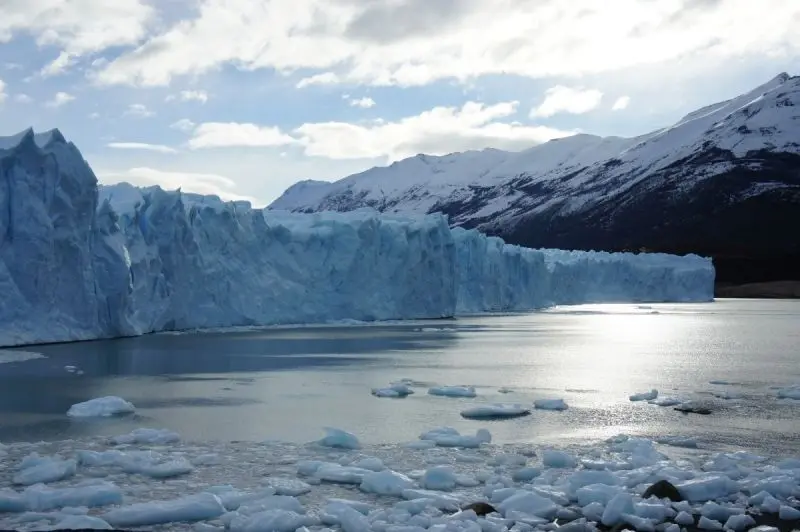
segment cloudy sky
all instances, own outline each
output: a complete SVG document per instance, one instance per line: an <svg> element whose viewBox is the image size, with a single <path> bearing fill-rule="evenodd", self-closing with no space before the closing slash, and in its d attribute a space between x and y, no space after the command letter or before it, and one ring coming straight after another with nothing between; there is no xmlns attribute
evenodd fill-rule
<svg viewBox="0 0 800 532"><path fill-rule="evenodd" d="M519 149L577 131L606 135L637 135L669 124L695 108L745 92L783 71L800 74L800 0L49 0L1 0L0 5L0 135L12 134L32 125L37 131L57 127L77 145L103 182L127 181L250 200L264 206L299 179L333 179L421 152L437 154L488 147Z"/></svg>

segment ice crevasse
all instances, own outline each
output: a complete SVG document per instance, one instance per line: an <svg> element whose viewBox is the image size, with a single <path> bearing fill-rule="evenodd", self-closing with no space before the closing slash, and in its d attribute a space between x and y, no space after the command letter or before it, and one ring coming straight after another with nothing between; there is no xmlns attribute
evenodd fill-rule
<svg viewBox="0 0 800 532"><path fill-rule="evenodd" d="M303 214L254 209L246 202L223 202L219 198L122 184L102 187L77 148L57 130L36 134L30 129L11 137L0 137L0 331L0 346L138 335L157 331L212 327L328 322L336 320L374 320L434 318L491 311L520 311L560 304L621 301L707 301L713 298L714 270L710 259L694 256L595 253L521 248L471 230L451 229L443 215L397 216L368 211Z"/></svg>

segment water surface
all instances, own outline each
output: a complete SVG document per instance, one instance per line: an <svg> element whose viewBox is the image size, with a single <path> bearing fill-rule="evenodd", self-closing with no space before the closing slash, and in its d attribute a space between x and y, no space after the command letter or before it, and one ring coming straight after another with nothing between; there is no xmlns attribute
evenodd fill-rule
<svg viewBox="0 0 800 532"><path fill-rule="evenodd" d="M367 443L414 441L422 431L445 424L470 433L485 425L499 442L573 443L628 432L652 437L678 435L698 437L701 446L723 449L745 447L767 453L800 454L800 401L777 400L775 386L800 383L800 301L720 300L710 304L594 305L555 308L542 312L364 326L334 326L152 335L136 338L23 348L45 356L0 364L0 440L49 440L118 434L142 426L170 428L188 439L258 441L272 439L302 442L319 439L323 425L350 429ZM562 396L571 407L565 412L534 411L533 415L515 420L488 423L461 419L459 411L479 402L521 402ZM73 420L64 415L71 404L104 395L120 395L137 405L137 415L112 420ZM702 400L715 410L711 416L684 415L671 409L628 401L629 394L656 388L663 394ZM404 399L380 399L370 396L370 389L405 377L420 382L416 394ZM475 400L428 396L426 385L476 385L479 396ZM744 394L741 400L722 400L710 394L726 389ZM500 387L512 388L513 393L500 394ZM709 381L727 381L730 385L711 385Z"/></svg>

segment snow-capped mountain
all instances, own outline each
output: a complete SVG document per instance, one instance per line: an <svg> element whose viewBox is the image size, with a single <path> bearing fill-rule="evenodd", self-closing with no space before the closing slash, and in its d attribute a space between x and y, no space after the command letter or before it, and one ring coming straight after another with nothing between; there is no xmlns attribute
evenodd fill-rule
<svg viewBox="0 0 800 532"><path fill-rule="evenodd" d="M800 252L800 239L786 240L779 225L800 222L800 79L784 73L743 95L692 112L672 126L636 138L602 137L584 134L554 140L517 153L491 149L439 156L418 155L385 167L374 168L333 183L305 181L292 186L269 208L306 212L328 210L347 211L367 206L388 212L446 213L452 225L480 229L520 245L584 249L636 249L644 247L676 252L693 251L715 255L751 254L756 250L772 253L781 245L788 251Z"/></svg>

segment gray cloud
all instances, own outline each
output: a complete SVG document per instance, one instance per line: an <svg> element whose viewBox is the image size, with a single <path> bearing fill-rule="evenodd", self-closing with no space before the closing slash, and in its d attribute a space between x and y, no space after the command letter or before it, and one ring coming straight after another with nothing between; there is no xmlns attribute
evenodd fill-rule
<svg viewBox="0 0 800 532"><path fill-rule="evenodd" d="M403 0L397 3L390 3L383 1L372 0L364 3L368 4L365 10L347 26L346 33L350 38L379 43L389 43L441 30L457 22L480 4L480 0Z"/></svg>

